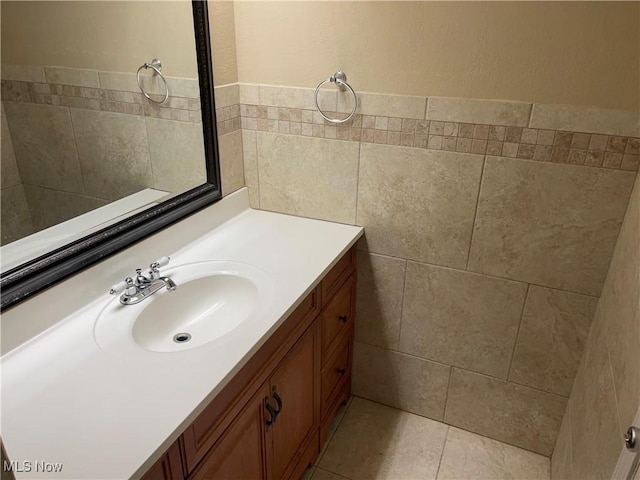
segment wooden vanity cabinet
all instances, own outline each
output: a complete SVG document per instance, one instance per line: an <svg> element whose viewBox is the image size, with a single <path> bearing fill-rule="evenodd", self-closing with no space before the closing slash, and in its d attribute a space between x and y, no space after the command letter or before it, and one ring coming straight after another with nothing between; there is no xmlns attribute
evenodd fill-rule
<svg viewBox="0 0 640 480"><path fill-rule="evenodd" d="M339 406L349 398L350 392L355 304L355 247L345 254L270 338L185 431L176 443L144 476L144 480L173 480L185 478L196 480L226 479L233 480L262 480L299 479L308 465L315 461L326 438L328 428ZM182 460L176 469L176 454Z"/></svg>

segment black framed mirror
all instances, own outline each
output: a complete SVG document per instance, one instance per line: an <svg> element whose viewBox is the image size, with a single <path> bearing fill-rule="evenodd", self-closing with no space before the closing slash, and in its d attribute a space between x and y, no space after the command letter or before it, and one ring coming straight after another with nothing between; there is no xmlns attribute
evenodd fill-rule
<svg viewBox="0 0 640 480"><path fill-rule="evenodd" d="M191 5L192 10L201 114L202 135L206 173L206 183L177 194L169 199L131 215L126 218L7 270L0 275L1 311L5 310L77 272L146 237L198 210L221 199L221 188L214 94L213 71L207 0L192 0Z"/></svg>

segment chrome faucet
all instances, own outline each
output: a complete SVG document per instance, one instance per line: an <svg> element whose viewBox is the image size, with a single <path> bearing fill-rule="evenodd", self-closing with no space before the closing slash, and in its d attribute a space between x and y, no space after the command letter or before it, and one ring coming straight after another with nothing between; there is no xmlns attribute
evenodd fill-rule
<svg viewBox="0 0 640 480"><path fill-rule="evenodd" d="M171 258L165 256L150 264L148 273L146 276L142 274L142 269L136 269L136 274L135 279L128 277L123 281L111 287L109 294L116 295L122 293L120 297L120 303L124 305L129 305L136 304L142 301L164 287L170 291L176 290L177 286L173 280L169 277L161 276L159 268L168 264Z"/></svg>

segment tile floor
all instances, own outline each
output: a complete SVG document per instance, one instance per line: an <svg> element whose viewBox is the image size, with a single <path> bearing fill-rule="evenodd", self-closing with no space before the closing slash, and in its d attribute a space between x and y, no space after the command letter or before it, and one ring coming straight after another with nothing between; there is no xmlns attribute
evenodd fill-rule
<svg viewBox="0 0 640 480"><path fill-rule="evenodd" d="M328 441L315 466L306 471L305 480L368 480L377 479L400 480L472 480L504 480L511 479L550 480L550 460L546 457L429 419L354 396L334 422Z"/></svg>

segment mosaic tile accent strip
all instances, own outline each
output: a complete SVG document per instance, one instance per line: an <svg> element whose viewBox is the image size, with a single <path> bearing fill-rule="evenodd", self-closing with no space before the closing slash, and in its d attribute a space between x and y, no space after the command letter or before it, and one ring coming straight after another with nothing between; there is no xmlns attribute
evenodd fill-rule
<svg viewBox="0 0 640 480"><path fill-rule="evenodd" d="M562 163L634 171L638 171L640 164L640 138L614 136L555 130L546 130L516 127L435 121L368 115L356 115L347 122L338 125L325 121L317 111L311 110L240 104L241 127L245 129L349 141L402 146L427 149L500 156L545 162ZM327 112L331 117L344 118L345 114Z"/></svg>
<svg viewBox="0 0 640 480"><path fill-rule="evenodd" d="M112 112L186 122L201 123L201 108L199 99L170 96L168 102L162 106L150 103L141 93L95 88L43 83L2 80L0 83L2 100L6 101L70 107L83 109Z"/></svg>

